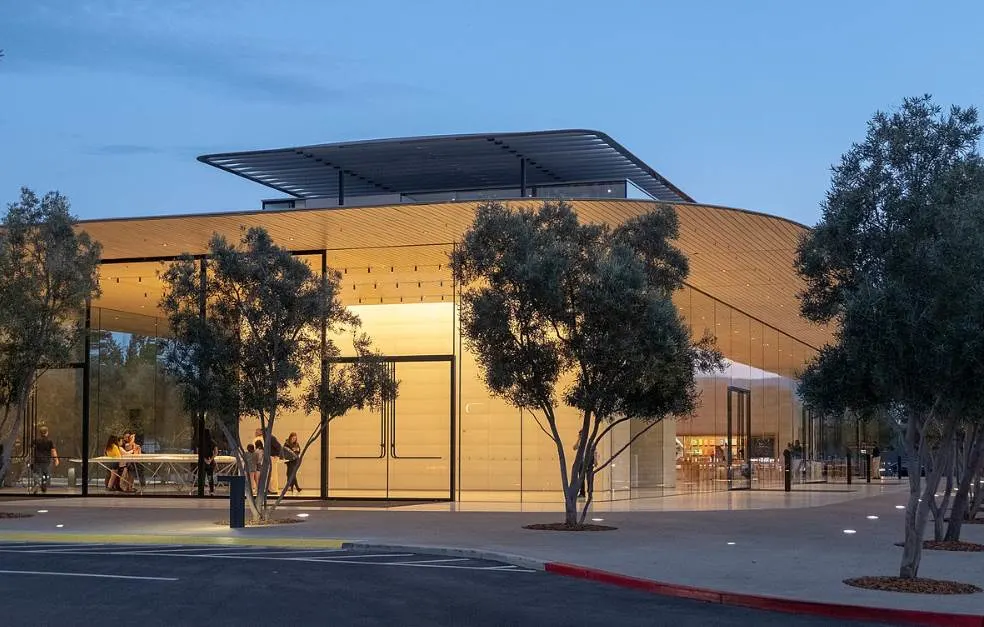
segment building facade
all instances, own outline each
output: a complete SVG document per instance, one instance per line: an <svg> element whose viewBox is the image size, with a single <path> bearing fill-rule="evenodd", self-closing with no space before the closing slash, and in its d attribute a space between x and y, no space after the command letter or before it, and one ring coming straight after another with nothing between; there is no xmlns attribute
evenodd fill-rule
<svg viewBox="0 0 984 627"><path fill-rule="evenodd" d="M25 448L41 424L49 426L63 459L51 493L103 494L106 468L99 461L109 436L136 431L145 451L165 460L160 467L144 467L143 494L198 494L180 460L192 454L197 420L182 409L180 394L161 366L161 341L170 333L159 309L161 270L180 253L203 254L212 232L235 240L245 227L260 226L319 273L331 268L342 274L342 300L360 319L400 383L400 397L380 411L353 412L334 420L306 457L298 475L303 497L533 502L560 499L560 475L555 447L532 417L490 396L458 330L458 292L447 258L483 200L496 197L517 206L552 198L568 198L583 221L616 224L665 203L673 204L681 220L679 245L690 258L691 276L674 299L696 336L712 333L729 364L724 372L699 376L702 404L692 417L666 421L635 439L645 425L628 422L611 432L599 457L629 446L596 480L596 499L615 500L700 491L776 487L782 483L782 450L794 442L802 452L801 482L828 480L825 461L835 443L796 397L796 373L830 337L830 333L799 318L796 294L802 287L793 269L795 246L805 227L784 219L751 212L699 204L604 134L591 131L412 138L202 156L203 162L271 187L285 197L266 201L260 211L88 221L79 225L104 246L99 298L90 303L87 341L72 366L48 371L39 382L5 491L31 490ZM318 426L319 418L300 411L281 415L274 430L279 440L296 431L302 440ZM559 411L563 441L573 443L580 420L573 411ZM244 419L241 433L248 438L256 425Z"/></svg>

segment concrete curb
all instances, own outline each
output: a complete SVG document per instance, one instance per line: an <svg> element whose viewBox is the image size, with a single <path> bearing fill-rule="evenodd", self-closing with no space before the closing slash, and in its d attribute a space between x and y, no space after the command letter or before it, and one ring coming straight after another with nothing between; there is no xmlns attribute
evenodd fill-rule
<svg viewBox="0 0 984 627"><path fill-rule="evenodd" d="M724 605L795 614L852 620L944 627L984 627L984 615L955 614L828 603L719 591L638 578L586 567L548 561L544 566L545 571L561 575L645 591L664 596L702 601Z"/></svg>
<svg viewBox="0 0 984 627"><path fill-rule="evenodd" d="M546 565L545 561L507 553L479 549L420 545L407 545L355 541L351 542L342 542L341 549L381 551L413 552L454 557L460 557L498 561L528 569L543 571Z"/></svg>

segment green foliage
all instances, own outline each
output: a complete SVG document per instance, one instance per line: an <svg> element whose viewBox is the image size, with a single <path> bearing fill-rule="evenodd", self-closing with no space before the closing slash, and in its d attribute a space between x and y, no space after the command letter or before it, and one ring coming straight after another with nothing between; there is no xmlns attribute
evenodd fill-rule
<svg viewBox="0 0 984 627"><path fill-rule="evenodd" d="M960 420L980 420L983 396L978 382L984 374L984 227L984 163L976 150L982 133L975 109L952 108L945 113L927 97L906 99L897 113L877 113L869 123L866 138L846 153L835 169L820 223L800 243L796 267L808 286L801 296L802 314L810 320L837 323L836 346L825 348L804 373L800 389L810 405L832 413L850 409L862 415L881 411L898 418L905 428L905 444L911 467L930 466L924 498L919 500L919 473L914 473L901 575L912 578L918 569L919 541L930 505Z"/></svg>
<svg viewBox="0 0 984 627"><path fill-rule="evenodd" d="M187 410L206 413L213 425L218 425L237 446L241 458L245 454L237 426L241 416L257 416L264 433L264 452L269 460L271 436L278 411L304 406L308 411L325 411L304 447L305 452L323 431L327 421L355 407L378 404L382 398L396 393L396 382L386 381L379 355L373 352L368 337L357 332L361 321L344 307L339 299L340 275L333 270L320 277L303 261L275 244L264 229L249 229L236 247L217 234L210 239L206 275L198 262L187 255L169 266L162 276L165 288L161 304L174 336L163 356L168 370L182 388ZM347 331L351 333L357 357L354 363L342 365L330 361L342 353L329 337ZM265 490L260 488L256 504L258 515L265 509ZM301 396L295 396L291 391L305 380L312 381ZM260 483L267 486L269 464L265 464ZM328 337L322 353L322 333Z"/></svg>
<svg viewBox="0 0 984 627"><path fill-rule="evenodd" d="M66 197L51 191L40 198L28 188L22 188L19 202L9 204L0 232L0 408L0 444L4 445L5 456L0 465L5 465L11 449L10 442L22 423L25 405L37 378L48 368L69 363L81 344L86 300L99 294L97 272L100 248L86 233L78 231Z"/></svg>
<svg viewBox="0 0 984 627"><path fill-rule="evenodd" d="M682 286L688 270L686 257L671 243L679 234L676 212L666 205L613 229L607 226L580 223L572 207L564 202L545 202L536 209L513 209L494 201L479 206L474 223L452 255L451 264L457 281L466 286L462 293L461 329L468 347L475 355L490 391L513 405L543 415L551 429L547 433L557 445L570 522L574 498L599 442L614 425L634 418L654 423L668 416L683 416L693 411L699 400L694 371L720 367L720 356L709 337L693 343L687 325L672 303L671 294ZM569 481L563 448L553 411L560 401L583 414L581 433ZM571 381L570 385L558 390L561 381Z"/></svg>

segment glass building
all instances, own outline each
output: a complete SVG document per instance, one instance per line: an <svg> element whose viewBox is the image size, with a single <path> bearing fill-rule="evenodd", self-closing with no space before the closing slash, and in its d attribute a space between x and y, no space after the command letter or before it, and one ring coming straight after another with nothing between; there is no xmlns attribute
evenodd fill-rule
<svg viewBox="0 0 984 627"><path fill-rule="evenodd" d="M33 489L28 450L39 426L47 425L61 457L49 494L106 494L105 446L111 436L134 431L144 451L159 460L141 465L137 485L141 494L201 495L193 474L198 420L183 409L180 392L161 365L168 328L159 309L162 269L180 253L203 255L212 232L237 240L243 228L259 226L319 272L328 267L342 273L342 300L358 317L400 382L400 396L381 411L354 412L334 420L306 456L298 476L304 497L528 502L560 500L560 476L555 446L531 416L489 395L458 330L458 287L449 269L447 257L470 224L477 204L492 197L520 206L546 198L567 198L585 222L617 224L665 202L674 205L681 222L679 245L690 259L691 274L675 301L697 337L710 332L727 359L725 372L699 376L702 404L692 417L665 421L641 435L645 423L625 422L608 436L598 457L630 446L596 478L596 500L617 500L702 491L775 488L782 485L782 450L795 442L803 452L796 485L837 479L831 459L842 455L852 435L829 429L805 410L796 394L796 373L832 335L798 317L797 292L803 288L793 269L794 250L805 227L779 217L697 203L604 133L579 130L384 140L203 156L200 161L276 189L284 197L263 202L263 210L87 221L79 225L103 245L99 298L87 309L87 338L74 364L42 375L2 491L19 493ZM300 411L279 416L273 434L282 441L293 431L303 440L321 419ZM563 442L573 442L580 420L573 410L559 409ZM248 439L257 425L244 418L240 435Z"/></svg>

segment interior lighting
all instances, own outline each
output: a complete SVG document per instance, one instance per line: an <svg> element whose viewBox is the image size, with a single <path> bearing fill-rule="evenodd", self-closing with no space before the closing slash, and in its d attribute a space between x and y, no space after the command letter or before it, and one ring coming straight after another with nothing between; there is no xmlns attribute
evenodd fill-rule
<svg viewBox="0 0 984 627"><path fill-rule="evenodd" d="M844 535L845 534L852 535L856 533L856 530L850 529L847 529L843 530Z"/></svg>

